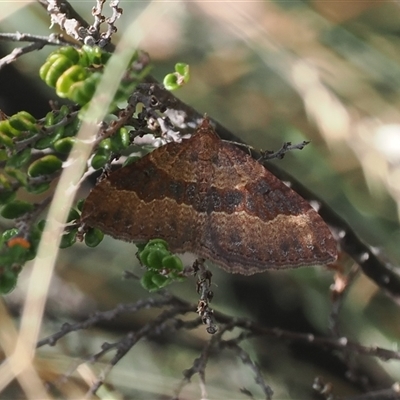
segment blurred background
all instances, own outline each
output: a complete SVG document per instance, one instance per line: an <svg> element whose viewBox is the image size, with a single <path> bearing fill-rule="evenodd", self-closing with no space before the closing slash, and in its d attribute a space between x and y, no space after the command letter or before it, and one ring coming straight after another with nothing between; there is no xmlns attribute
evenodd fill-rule
<svg viewBox="0 0 400 400"><path fill-rule="evenodd" d="M291 152L276 163L324 200L347 221L364 241L383 250L386 257L399 269L400 157L400 6L398 1L378 1L342 2L310 1L174 2L160 19L157 29L147 32L141 46L150 56L154 65L152 75L161 80L178 61L190 64L192 80L176 94L181 99L201 112L209 114L250 145L265 150L278 150L284 142L312 141L304 150ZM267 273L250 277L231 275L212 267L215 297L212 304L215 310L252 318L266 326L328 336L333 273L322 267ZM121 279L124 269L139 272L133 245L107 238L94 250L80 243L60 252L42 327L41 338L59 329L63 322L81 320L95 310L107 310L122 302L132 302L149 295L134 281ZM274 399L320 399L311 387L316 375L333 384L333 394L346 398L369 389L387 388L400 378L399 362L384 362L363 356L352 358L352 375L342 356L309 346L262 338L245 342L244 347L261 367L264 376L275 392ZM189 368L209 337L203 326L194 330L138 343L114 369L109 378L115 398L156 399L170 398L185 369ZM398 306L381 292L378 287L360 272L352 284L340 311L339 322L341 334L368 346L375 345L397 351L400 334L400 316ZM74 359L97 352L104 341L116 341L127 331L138 328L156 314L143 312L127 315L92 329L71 334L53 348L45 347L39 350L38 370L44 379L56 379L70 368ZM57 95L38 78L38 70L53 48L47 47L40 51L28 54L0 71L0 109L9 115L25 109L40 119L49 110L48 101ZM239 389L245 387L257 398L263 397L251 371L228 350L210 358L206 376L210 398L246 399ZM2 2L0 31L49 35L49 17L38 3ZM17 321L24 299L29 271L27 264L16 291L4 298L11 316ZM147 4L130 0L120 4L124 12L117 24L120 34ZM196 303L195 279L171 287L174 293ZM82 389L81 375L77 371L61 390L68 399ZM92 2L70 1L74 8L91 24ZM182 393L182 399L200 398L200 390L197 377ZM0 58L9 53L17 44L0 41ZM10 397L19 391L17 383L8 387L4 394ZM100 362L90 366L96 374L104 366ZM344 257L343 265L346 270L352 267L352 261ZM83 198L90 188L89 184L79 194Z"/></svg>

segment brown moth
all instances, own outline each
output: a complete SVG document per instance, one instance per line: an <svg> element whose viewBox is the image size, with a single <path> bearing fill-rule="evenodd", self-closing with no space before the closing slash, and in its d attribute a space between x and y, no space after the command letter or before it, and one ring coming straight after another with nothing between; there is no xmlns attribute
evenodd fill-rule
<svg viewBox="0 0 400 400"><path fill-rule="evenodd" d="M336 243L328 227L316 211L301 197L246 153L234 145L223 141L218 137L208 120L204 119L191 138L178 143L170 143L156 149L136 162L112 173L92 190L85 202L81 219L86 226L98 228L114 238L131 242L142 243L154 238L160 238L167 241L172 252L179 253L190 252L213 262L228 272L249 275L272 269L288 268L333 262L337 257Z"/></svg>

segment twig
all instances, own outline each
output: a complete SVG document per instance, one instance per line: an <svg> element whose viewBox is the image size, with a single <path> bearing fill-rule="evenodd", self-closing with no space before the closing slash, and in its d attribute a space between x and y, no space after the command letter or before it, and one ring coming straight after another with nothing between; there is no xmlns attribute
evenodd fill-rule
<svg viewBox="0 0 400 400"><path fill-rule="evenodd" d="M102 47L106 46L110 41L113 34L118 31L115 25L116 21L121 17L122 13L122 9L118 7L119 3L119 0L115 0L111 1L109 6L112 10L112 14L111 17L107 18L102 14L102 10L105 2L105 0L97 0L96 5L93 9L92 14L95 20L91 28L100 38L99 46ZM107 31L103 33L100 33L100 27L105 21L108 26Z"/></svg>
<svg viewBox="0 0 400 400"><path fill-rule="evenodd" d="M74 110L76 111L71 110L71 112L66 115L59 121L50 126L43 126L44 122L44 119L39 121L38 126L41 130L36 134L32 136L25 139L21 139L15 142L15 148L18 153L28 147L32 147L37 141L54 133L58 129L67 125L77 118L80 110Z"/></svg>
<svg viewBox="0 0 400 400"><path fill-rule="evenodd" d="M37 0L37 2L43 6L49 13L55 12L57 8L65 17L65 18L78 20L79 24L86 28L89 27L89 23L77 12L67 0L56 0L58 1L50 0Z"/></svg>
<svg viewBox="0 0 400 400"><path fill-rule="evenodd" d="M220 342L223 333L227 330L227 325L217 333L218 334L213 335L203 348L203 349L199 357L194 360L192 365L190 368L183 371L184 376L182 380L176 389L174 395L171 400L178 400L181 392L184 387L191 382L191 378L198 373L200 380L200 386L202 395L201 399L205 399L208 397L207 394L205 380L205 370L210 355L211 349L215 347L218 349L215 344Z"/></svg>
<svg viewBox="0 0 400 400"><path fill-rule="evenodd" d="M337 398L333 395L332 390L333 392L333 386L331 382L325 382L325 381L322 377L318 376L314 379L314 381L312 385L312 389L325 400L334 400Z"/></svg>
<svg viewBox="0 0 400 400"><path fill-rule="evenodd" d="M289 151L294 150L300 150L305 149L303 148L311 142L309 141L303 141L303 142L296 144L292 145L292 143L290 142L285 142L280 149L275 152L271 151L261 151L261 156L258 160L259 162L263 162L268 160L277 159L283 159L284 155Z"/></svg>
<svg viewBox="0 0 400 400"><path fill-rule="evenodd" d="M93 8L92 10L92 14L94 18L94 22L90 28L93 33L96 32L99 36L100 34L100 30L101 24L105 21L105 17L102 15L102 11L105 0L96 0L96 4Z"/></svg>
<svg viewBox="0 0 400 400"><path fill-rule="evenodd" d="M40 42L36 42L29 45L26 45L28 46L13 49L11 53L7 55L0 59L0 70L6 65L10 64L15 61L20 57L25 54L32 52L32 51L39 50L45 46L45 44Z"/></svg>
<svg viewBox="0 0 400 400"><path fill-rule="evenodd" d="M400 360L400 351L395 351L389 350L376 346L364 346L354 341L350 340L345 337L337 338L332 338L317 336L308 333L299 333L278 328L266 328L246 318L241 318L235 319L215 311L214 315L217 321L227 323L234 321L236 327L240 327L252 332L242 337L247 339L252 336L265 336L305 343L311 345L344 351L349 351L357 354L377 357L384 361L387 361L393 359Z"/></svg>
<svg viewBox="0 0 400 400"><path fill-rule="evenodd" d="M228 328L233 329L232 327L241 328L245 330L236 339L237 343L243 340L258 336L265 336L292 341L299 342L342 351L347 350L357 354L377 357L384 361L393 360L400 360L400 351L389 350L376 346L365 346L344 337L338 338L333 338L317 336L307 333L301 333L285 330L278 328L267 328L247 318L236 318L217 311L215 311L214 316L216 320L224 325L218 334L225 332ZM89 328L98 322L112 320L122 313L129 312L136 312L141 309L146 308L158 308L164 306L181 306L185 309L192 310L196 310L196 305L181 299L166 292L159 292L164 295L160 298L154 298L142 299L135 303L121 304L114 309L108 311L95 313L85 321L73 324L64 324L59 332L54 333L48 337L41 340L37 343L37 348L46 344L54 346L58 340L71 332ZM198 326L198 321L183 322L178 320L175 323L178 328L187 328L191 329Z"/></svg>
<svg viewBox="0 0 400 400"><path fill-rule="evenodd" d="M70 36L79 41L82 42L84 41L86 37L92 37L88 29L89 25L73 8L68 1L64 0L49 0L46 2L41 2L42 6L47 2L47 11L50 16L51 20L51 26L57 24L64 31Z"/></svg>
<svg viewBox="0 0 400 400"><path fill-rule="evenodd" d="M259 367L250 360L240 350L239 343L245 340L260 336L273 337L286 341L307 343L311 346L318 346L331 350L378 357L383 360L400 360L400 352L374 346L368 347L346 338L328 338L274 328L269 328L262 326L247 318L237 318L215 311L214 316L221 325L219 331L212 336L200 356L194 362L191 368L185 371L183 380L175 392L175 399L195 373L199 373L203 395L206 396L205 381L205 369L211 350L215 350L219 352L224 348L233 348L245 363L251 367L256 375L256 382L262 387L265 395L271 395L271 388L260 378L261 374ZM122 313L138 311L145 308L172 307L163 312L156 318L148 323L136 332L132 332L116 343L103 343L101 351L87 358L86 361L94 362L111 350L117 350L116 354L90 389L87 396L94 394L101 385L112 368L141 338L160 335L170 331L175 332L181 329L192 329L198 327L201 323L200 317L190 321L183 321L176 317L190 312L194 312L196 305L183 300L164 291L161 291L162 297L145 299L129 304L122 304L111 310L104 312L97 312L86 320L75 324L64 324L60 331L38 342L37 348L47 344L52 346L56 344L59 339L71 332L86 329L97 323L114 319ZM235 328L240 328L244 330L233 339L226 341L222 341L224 333Z"/></svg>
<svg viewBox="0 0 400 400"><path fill-rule="evenodd" d="M329 317L329 330L334 336L339 337L340 335L339 318L339 314L345 298L350 288L352 283L355 279L359 272L359 267L355 263L347 275L345 275L340 271L335 272L334 283L331 287L332 296L332 300L331 311Z"/></svg>
<svg viewBox="0 0 400 400"><path fill-rule="evenodd" d="M154 298L142 299L135 303L121 304L111 310L103 312L96 312L86 320L82 322L72 324L66 323L62 325L61 330L41 340L37 344L38 348L46 344L53 346L56 344L59 339L71 332L89 328L99 322L112 320L122 313L131 312L129 313L136 312L141 309L148 308L157 308L166 305L171 305L175 304L180 305L184 304L177 297L172 298L167 295L160 298Z"/></svg>
<svg viewBox="0 0 400 400"><path fill-rule="evenodd" d="M264 162L268 160L277 159L283 159L285 154L290 151L295 150L300 150L305 149L303 148L311 142L309 141L304 141L294 145L290 142L285 142L280 149L274 152L269 150L263 151L259 150L261 155L257 161ZM249 153L250 156L252 153L258 151L254 147L243 143L230 140L226 140L222 139L224 141L246 149Z"/></svg>
<svg viewBox="0 0 400 400"><path fill-rule="evenodd" d="M271 400L274 393L271 387L265 382L260 369L256 363L252 361L248 353L243 349L233 340L223 341L221 343L222 347L226 347L236 352L241 361L251 369L255 375L255 382L260 386L263 391L265 395L266 400Z"/></svg>
<svg viewBox="0 0 400 400"><path fill-rule="evenodd" d="M111 370L125 355L142 337L149 336L152 334L158 335L162 333L167 326L166 323L167 322L176 315L185 313L189 311L188 308L181 304L163 312L152 321L147 324L137 332L131 332L120 341L113 347L117 348L117 353L110 361L87 392L85 398L90 398L96 393L98 389L104 382L107 376Z"/></svg>
<svg viewBox="0 0 400 400"><path fill-rule="evenodd" d="M49 196L45 198L40 202L34 205L34 210L26 214L21 218L16 221L15 226L18 230L18 236L23 237L27 239L29 235L30 229L32 225L43 211L44 211L51 202L53 196Z"/></svg>
<svg viewBox="0 0 400 400"><path fill-rule="evenodd" d="M73 43L64 38L63 34L51 34L48 36L44 36L36 35L25 33L15 32L17 33L0 33L0 40L6 41L23 42L42 43L40 44L54 46L67 45L76 46L76 43Z"/></svg>
<svg viewBox="0 0 400 400"><path fill-rule="evenodd" d="M106 21L108 25L107 33L106 31L102 36L103 39L110 40L112 35L113 34L118 31L115 25L116 21L122 16L122 9L118 7L119 3L119 0L111 0L110 3L110 8L112 9L112 13L111 17L107 18Z"/></svg>

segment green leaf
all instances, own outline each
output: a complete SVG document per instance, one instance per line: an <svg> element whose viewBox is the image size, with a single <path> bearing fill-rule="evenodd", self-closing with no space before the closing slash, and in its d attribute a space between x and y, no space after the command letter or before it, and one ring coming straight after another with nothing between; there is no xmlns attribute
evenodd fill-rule
<svg viewBox="0 0 400 400"><path fill-rule="evenodd" d="M15 287L17 282L18 276L19 275L11 271L7 270L0 274L0 294L7 294L11 292Z"/></svg>
<svg viewBox="0 0 400 400"><path fill-rule="evenodd" d="M63 46L56 50L54 53L61 54L68 58L70 60L75 64L79 62L80 58L80 51L71 46Z"/></svg>
<svg viewBox="0 0 400 400"><path fill-rule="evenodd" d="M9 122L10 126L14 129L18 131L32 131L37 132L38 130L36 123L37 123L36 119L29 113L25 111L21 111L16 114L10 117Z"/></svg>
<svg viewBox="0 0 400 400"><path fill-rule="evenodd" d="M10 239L18 234L18 229L14 228L10 228L12 229L6 230L7 231L3 232L2 237L4 240L5 241L11 240Z"/></svg>
<svg viewBox="0 0 400 400"><path fill-rule="evenodd" d="M91 165L95 170L99 169L103 167L109 162L111 154L111 152L105 149L99 148L96 153L91 160Z"/></svg>
<svg viewBox="0 0 400 400"><path fill-rule="evenodd" d="M178 83L178 78L176 74L172 73L165 75L163 82L164 87L168 90L171 91L179 89L180 85Z"/></svg>
<svg viewBox="0 0 400 400"><path fill-rule="evenodd" d="M50 67L51 69L52 63L52 62L48 60L46 60L46 62L40 67L39 71L39 75L42 80L45 81L48 74Z"/></svg>
<svg viewBox="0 0 400 400"><path fill-rule="evenodd" d="M155 274L155 272L153 271L146 271L142 277L141 276L140 282L143 288L151 292L151 291L155 291L159 289L158 285L152 281Z"/></svg>
<svg viewBox="0 0 400 400"><path fill-rule="evenodd" d="M68 97L69 99L69 91L72 85L77 82L82 82L87 78L88 74L86 70L82 66L78 65L73 65L65 71L62 74L58 79L56 85L56 91L57 95L63 98Z"/></svg>
<svg viewBox="0 0 400 400"><path fill-rule="evenodd" d="M111 143L111 139L109 138L105 138L107 139L103 139L99 144L99 148L103 149L107 151L111 151L112 148Z"/></svg>
<svg viewBox="0 0 400 400"><path fill-rule="evenodd" d="M60 246L58 246L62 249L69 247L70 247L76 242L76 238L78 230L76 229L74 229L69 232L63 235L61 239Z"/></svg>
<svg viewBox="0 0 400 400"><path fill-rule="evenodd" d="M26 148L26 149L20 152L15 154L10 158L8 160L6 163L6 167L19 168L20 168L26 164L30 159L31 155L31 150L30 148Z"/></svg>
<svg viewBox="0 0 400 400"><path fill-rule="evenodd" d="M177 271L182 271L183 269L183 264L181 260L178 256L174 255L168 255L163 258L162 263L164 268Z"/></svg>
<svg viewBox="0 0 400 400"><path fill-rule="evenodd" d="M158 269L162 269L162 261L164 257L165 257L171 254L168 250L168 245L166 241L162 239L151 239L147 244L143 245L138 244L138 257L142 264L150 268Z"/></svg>
<svg viewBox="0 0 400 400"><path fill-rule="evenodd" d="M38 229L42 232L43 232L46 224L46 220L40 220L37 224Z"/></svg>
<svg viewBox="0 0 400 400"><path fill-rule="evenodd" d="M15 178L18 182L24 186L28 185L27 184L27 177L26 173L18 168L14 168L7 167L6 166L4 171L11 177Z"/></svg>
<svg viewBox="0 0 400 400"><path fill-rule="evenodd" d="M39 226L39 224L33 224L29 238L33 248L34 247L36 251L36 249L40 241L43 231L42 226Z"/></svg>
<svg viewBox="0 0 400 400"><path fill-rule="evenodd" d="M84 81L74 83L70 88L69 93L69 97L72 101L76 102L82 106L88 103L91 99L96 89L98 83L102 75L98 72L94 72L91 76L87 77Z"/></svg>
<svg viewBox="0 0 400 400"><path fill-rule="evenodd" d="M8 203L12 201L16 196L16 192L14 191L10 191L2 189L0 192L0 205L3 205Z"/></svg>
<svg viewBox="0 0 400 400"><path fill-rule="evenodd" d="M64 154L69 154L72 148L76 141L76 137L66 137L58 140L53 144L53 148L58 152Z"/></svg>
<svg viewBox="0 0 400 400"><path fill-rule="evenodd" d="M67 218L67 222L75 221L80 219L80 215L78 211L76 209L72 208L71 208Z"/></svg>
<svg viewBox="0 0 400 400"><path fill-rule="evenodd" d="M190 68L188 64L184 63L176 63L175 66L175 71L181 76L182 76L184 83L187 83L189 80L190 76L189 71L190 73Z"/></svg>
<svg viewBox="0 0 400 400"><path fill-rule="evenodd" d="M156 285L158 289L162 289L160 288L164 287L170 283L172 282L165 276L160 274L154 274L152 278L152 282Z"/></svg>
<svg viewBox="0 0 400 400"><path fill-rule="evenodd" d="M24 187L29 193L36 194L40 194L46 191L50 188L50 183L48 182L44 182L42 183L29 184Z"/></svg>
<svg viewBox="0 0 400 400"><path fill-rule="evenodd" d="M6 246L3 247L3 251L0 255L0 276L6 267L12 267L18 274L17 267L19 265L23 265L27 260L27 255L29 252L28 248L15 244L12 247Z"/></svg>
<svg viewBox="0 0 400 400"><path fill-rule="evenodd" d="M8 136L5 133L1 132L0 133L0 144L2 144L8 147L14 147L14 141Z"/></svg>
<svg viewBox="0 0 400 400"><path fill-rule="evenodd" d="M29 212L33 211L34 207L33 204L24 201L18 200L14 200L3 207L0 214L4 218L9 219L13 219L18 218Z"/></svg>
<svg viewBox="0 0 400 400"><path fill-rule="evenodd" d="M57 121L59 121L63 119L63 118L69 114L70 114L70 110L68 106L64 104L64 105L61 106L59 111Z"/></svg>
<svg viewBox="0 0 400 400"><path fill-rule="evenodd" d="M123 127L114 135L110 138L111 144L111 148L114 152L118 152L123 150L130 146L130 134L128 129L124 127Z"/></svg>
<svg viewBox="0 0 400 400"><path fill-rule="evenodd" d="M83 207L84 205L85 199L81 199L76 203L76 207L78 211L82 212Z"/></svg>
<svg viewBox="0 0 400 400"><path fill-rule="evenodd" d="M177 63L175 66L175 72L173 73L167 74L164 78L163 83L166 89L171 91L179 88L185 84L189 81L189 65L184 63Z"/></svg>
<svg viewBox="0 0 400 400"><path fill-rule="evenodd" d="M8 160L9 157L6 150L4 149L0 149L0 161L4 161Z"/></svg>
<svg viewBox="0 0 400 400"><path fill-rule="evenodd" d="M51 111L46 114L44 126L47 127L52 126L55 122L55 112L53 111Z"/></svg>
<svg viewBox="0 0 400 400"><path fill-rule="evenodd" d="M59 139L63 136L65 128L64 126L57 129L50 135L44 137L40 139L35 143L34 147L37 149L42 150L47 149L51 146Z"/></svg>
<svg viewBox="0 0 400 400"><path fill-rule="evenodd" d="M28 171L28 175L31 177L36 177L44 175L49 175L57 171L62 168L62 162L59 158L54 155L47 155L35 161L29 166Z"/></svg>
<svg viewBox="0 0 400 400"><path fill-rule="evenodd" d="M107 62L111 55L111 54L104 51L99 47L97 46L92 46L84 45L81 50L82 54L81 63L86 63L84 64L88 66L91 65L103 65Z"/></svg>
<svg viewBox="0 0 400 400"><path fill-rule="evenodd" d="M170 254L167 250L158 248L151 248L149 253L147 257L147 266L154 269L162 269L163 267L163 258Z"/></svg>
<svg viewBox="0 0 400 400"><path fill-rule="evenodd" d="M3 190L11 190L12 188L12 186L8 177L2 173L0 173L0 188L1 186Z"/></svg>
<svg viewBox="0 0 400 400"><path fill-rule="evenodd" d="M140 160L141 157L135 156L129 156L125 161L122 166L123 167L124 167L130 164L139 160Z"/></svg>
<svg viewBox="0 0 400 400"><path fill-rule="evenodd" d="M146 247L151 248L149 247L153 247L163 249L168 249L168 244L165 240L157 238L156 239L152 239L147 243Z"/></svg>
<svg viewBox="0 0 400 400"><path fill-rule="evenodd" d="M0 132L2 135L11 139L20 135L21 133L21 131L15 129L10 125L9 120L2 120L4 121L0 121Z"/></svg>
<svg viewBox="0 0 400 400"><path fill-rule="evenodd" d="M47 61L41 68L39 72L41 77L46 83L48 86L55 87L59 78L63 73L65 71L70 68L74 64L71 60L61 54L58 54L54 61Z"/></svg>
<svg viewBox="0 0 400 400"><path fill-rule="evenodd" d="M150 253L150 249L149 249L145 247L141 251L138 246L138 256L140 261L142 265L148 266L147 259L147 258Z"/></svg>
<svg viewBox="0 0 400 400"><path fill-rule="evenodd" d="M64 129L63 137L69 137L76 136L76 134L78 131L80 127L81 121L77 118L75 117L72 121L65 126L65 131Z"/></svg>
<svg viewBox="0 0 400 400"><path fill-rule="evenodd" d="M89 247L96 247L103 240L104 236L103 232L96 228L92 228L88 230L88 231L85 235L85 244Z"/></svg>

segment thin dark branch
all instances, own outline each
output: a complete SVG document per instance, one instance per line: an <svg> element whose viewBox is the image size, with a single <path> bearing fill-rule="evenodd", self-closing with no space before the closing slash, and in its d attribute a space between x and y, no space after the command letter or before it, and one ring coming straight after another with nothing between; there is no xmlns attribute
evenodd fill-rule
<svg viewBox="0 0 400 400"><path fill-rule="evenodd" d="M333 338L317 336L307 333L301 333L285 330L278 328L271 328L265 327L247 318L236 318L220 312L214 311L215 318L219 323L224 324L216 334L219 338L223 333L235 327L245 329L235 340L238 343L243 340L255 337L265 336L313 345L341 351L349 351L356 354L377 357L384 361L392 360L400 360L400 351L389 350L376 346L365 346L344 337L338 338ZM109 321L126 312L133 313L145 308L157 308L165 306L181 307L182 309L195 312L196 305L181 299L166 292L159 292L164 295L159 298L154 298L142 299L135 303L121 304L114 309L104 312L98 312L94 314L86 320L75 324L64 324L59 332L57 332L37 343L37 348L47 344L52 346L56 344L58 340L71 332L86 329L102 321ZM177 328L187 328L191 329L199 325L197 317L195 321L183 322L178 319L173 322Z"/></svg>
<svg viewBox="0 0 400 400"><path fill-rule="evenodd" d="M223 323L234 323L236 327L240 327L244 329L249 330L251 334L244 335L243 338L248 338L252 336L265 336L288 340L296 342L300 342L321 347L343 351L349 351L357 354L377 357L384 361L387 361L393 359L400 360L400 351L395 351L389 350L376 346L365 346L360 344L345 337L337 338L322 337L307 333L300 333L291 331L283 330L279 328L270 328L264 327L246 318L238 318L236 319L221 313L215 312L216 320Z"/></svg>
<svg viewBox="0 0 400 400"><path fill-rule="evenodd" d="M0 59L0 69L9 64L15 61L20 57L31 52L42 49L45 45L56 46L61 46L66 45L75 46L77 45L68 40L63 37L63 35L52 34L48 36L41 36L17 32L15 33L0 33L0 40L4 41L23 42L31 42L31 44L24 47L16 48L9 54Z"/></svg>
<svg viewBox="0 0 400 400"><path fill-rule="evenodd" d="M36 43L31 43L31 44L24 47L15 48L11 53L7 55L0 59L0 69L1 69L6 65L10 64L15 61L20 57L23 55L43 48L45 44L38 42L34 42Z"/></svg>
<svg viewBox="0 0 400 400"><path fill-rule="evenodd" d="M300 150L305 149L303 148L311 142L309 141L303 141L303 142L296 144L292 145L292 143L290 142L285 142L280 149L274 152L275 151L263 151L262 150L260 159L258 159L258 161L263 162L268 160L277 159L283 159L283 158L288 151L295 150Z"/></svg>
<svg viewBox="0 0 400 400"><path fill-rule="evenodd" d="M6 41L19 42L24 42L41 43L45 45L57 46L64 45L76 45L64 38L62 34L52 34L48 36L43 36L24 33L17 32L15 33L0 33L0 40Z"/></svg>
<svg viewBox="0 0 400 400"><path fill-rule="evenodd" d="M188 312L188 307L181 304L176 306L175 306L170 309L163 312L160 315L136 332L130 332L116 345L117 351L116 355L110 360L108 364L101 373L96 381L92 385L86 395L86 398L91 398L96 393L98 389L104 382L107 376L111 370L125 355L142 337L147 337L153 335L159 335L167 328L167 324L174 316Z"/></svg>
<svg viewBox="0 0 400 400"><path fill-rule="evenodd" d="M262 387L267 399L271 397L272 390L263 380L259 367L244 353L239 345L244 340L264 336L286 341L307 343L311 346L316 346L345 353L373 356L385 360L400 360L400 352L389 350L374 346L369 347L343 337L339 338L320 337L309 334L294 332L277 328L271 328L265 327L247 318L237 318L215 311L215 318L221 325L219 331L210 338L199 357L195 360L191 368L184 372L184 378L174 394L177 399L183 387L190 382L192 375L199 373L202 394L206 394L205 377L205 371L211 350L219 352L225 348L233 348L246 365L250 366L256 376L256 383ZM103 343L101 351L89 357L85 361L95 362L109 352L115 349L116 353L87 393L88 397L95 394L104 381L111 370L140 339L159 335L183 329L192 329L201 325L201 318L196 318L191 321L183 321L176 316L195 311L196 305L181 299L166 292L162 291L162 296L158 298L143 299L135 303L118 305L115 309L104 312L97 312L86 320L75 324L64 324L60 331L38 342L37 347L45 345L55 345L59 339L71 332L86 329L102 321L108 321L116 318L122 313L133 313L146 308L171 307L163 311L160 315L149 322L136 332L131 332L116 343ZM223 341L223 334L238 327L243 331L233 339Z"/></svg>
<svg viewBox="0 0 400 400"><path fill-rule="evenodd" d="M265 381L263 377L260 369L256 363L252 360L248 353L237 344L233 341L223 341L221 343L222 347L227 347L235 352L241 360L243 364L247 366L252 370L255 375L255 382L260 386L263 391L265 395L266 400L271 400L274 393L272 389Z"/></svg>
<svg viewBox="0 0 400 400"><path fill-rule="evenodd" d="M72 324L67 323L63 324L61 330L41 340L37 344L38 348L46 344L53 346L56 344L59 339L71 332L86 329L102 321L112 320L122 313L130 312L130 313L139 311L140 309L157 308L167 305L171 305L175 304L180 305L185 304L175 297L172 298L166 295L160 298L154 298L142 299L135 303L121 304L114 309L108 311L95 313L85 321Z"/></svg>
<svg viewBox="0 0 400 400"><path fill-rule="evenodd" d="M336 272L334 279L335 283L331 289L332 295L332 301L331 312L329 316L329 330L334 336L339 337L340 335L339 317L341 309L347 294L351 286L355 279L358 275L360 270L357 264L354 264L350 271L345 276L341 271Z"/></svg>

